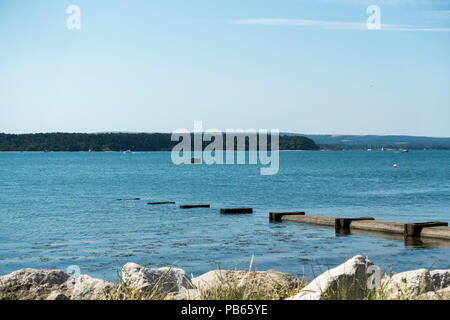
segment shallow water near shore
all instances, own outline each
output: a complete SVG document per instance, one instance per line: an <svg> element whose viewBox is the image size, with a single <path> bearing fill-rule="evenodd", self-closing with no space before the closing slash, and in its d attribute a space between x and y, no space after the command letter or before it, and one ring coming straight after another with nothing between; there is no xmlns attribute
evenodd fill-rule
<svg viewBox="0 0 450 320"><path fill-rule="evenodd" d="M257 165L173 165L169 152L114 153L0 153L0 275L25 267L64 269L71 265L79 265L81 273L114 281L118 280L115 271L129 261L152 267L175 265L196 276L213 269L247 269L254 253L253 266L258 270L274 269L300 276L307 274L310 278L331 266L336 266L357 253L367 256L384 271L391 265L394 272L421 268L450 269L450 248L445 241L427 241L423 244L405 243L402 238L365 233L337 236L334 229L290 222L269 223L269 211L304 211L311 215L357 217L371 216L378 220L405 222L450 221L450 151L413 151L406 153L391 151L294 151L280 153L280 167L278 175L262 176ZM226 207L253 207L253 215L220 215L219 210ZM211 208L179 209L179 204L204 204L211 204ZM176 201L177 204L147 205L147 201ZM117 198L140 198L140 201L118 201Z"/></svg>

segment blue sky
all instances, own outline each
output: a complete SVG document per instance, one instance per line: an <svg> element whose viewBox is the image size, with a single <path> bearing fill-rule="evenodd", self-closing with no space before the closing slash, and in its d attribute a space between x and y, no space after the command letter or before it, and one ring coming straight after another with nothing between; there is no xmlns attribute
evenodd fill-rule
<svg viewBox="0 0 450 320"><path fill-rule="evenodd" d="M305 133L354 134L398 134L440 136L450 136L450 0L273 0L161 0L157 1L55 0L28 1L22 0L0 0L0 132L16 133L33 132L93 132L106 131L169 132L177 128L192 129L194 120L202 120L204 129L262 128ZM377 4L381 10L382 30L366 30L365 25L368 16L366 7ZM73 4L81 9L81 30L71 30L66 27L67 7Z"/></svg>

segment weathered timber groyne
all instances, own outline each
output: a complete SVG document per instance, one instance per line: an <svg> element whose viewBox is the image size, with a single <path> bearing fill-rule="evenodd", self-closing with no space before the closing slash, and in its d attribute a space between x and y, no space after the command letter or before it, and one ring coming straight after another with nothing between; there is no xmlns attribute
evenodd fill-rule
<svg viewBox="0 0 450 320"><path fill-rule="evenodd" d="M274 222L291 221L333 227L335 228L337 234L347 234L354 230L364 231L367 233L374 233L400 235L406 238L424 238L437 239L445 241L450 241L450 229L447 222L437 221L413 223L406 223L386 221L377 221L372 217L339 217L311 216L307 215L302 211L296 211L292 212L269 212L269 221ZM253 208L223 208L219 210L221 214L253 214ZM178 207L182 209L203 208L210 208L210 204L194 204L192 205L181 205ZM148 205L175 204L173 201L162 201L160 202L147 202ZM140 198L132 198L130 199L116 199L119 200L140 200Z"/></svg>
<svg viewBox="0 0 450 320"><path fill-rule="evenodd" d="M376 221L373 217L350 218L335 217L315 216L310 216L298 213L283 213L279 213L279 214L271 212L269 216L271 222L291 221L319 225L332 227L341 232L347 230L358 230L372 232L387 233L401 235L406 238L411 237L422 237L446 240L450 240L450 229L447 222L438 222L406 223L386 221Z"/></svg>

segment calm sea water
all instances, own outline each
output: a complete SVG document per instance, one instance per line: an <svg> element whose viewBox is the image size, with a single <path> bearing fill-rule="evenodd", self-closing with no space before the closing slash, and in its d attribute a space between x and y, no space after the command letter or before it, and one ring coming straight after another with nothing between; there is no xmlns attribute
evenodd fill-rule
<svg viewBox="0 0 450 320"><path fill-rule="evenodd" d="M280 173L272 176L261 176L258 165L172 165L169 152L133 153L0 153L0 275L23 267L64 269L71 265L78 265L83 273L116 281L115 271L129 261L152 267L175 265L196 276L215 268L247 269L252 256L257 270L274 269L298 275L307 274L311 277L329 266L334 266L357 253L367 256L385 271L390 265L395 272L424 267L450 268L450 249L445 242L433 241L419 245L405 244L401 237L382 237L367 234L335 235L334 229L290 222L271 224L268 219L269 211L305 210L307 214L331 216L372 216L377 219L404 222L417 222L435 220L450 221L450 151L412 151L408 153L390 151L280 152ZM254 215L220 215L219 208L234 207L254 207ZM181 210L178 204L210 203L211 209ZM177 205L149 206L146 201L177 201ZM119 201L115 199L140 197L142 201Z"/></svg>

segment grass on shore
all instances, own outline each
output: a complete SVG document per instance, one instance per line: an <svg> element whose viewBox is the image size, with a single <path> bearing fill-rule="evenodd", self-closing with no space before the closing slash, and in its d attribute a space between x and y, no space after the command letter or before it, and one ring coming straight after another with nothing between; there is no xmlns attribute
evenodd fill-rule
<svg viewBox="0 0 450 320"><path fill-rule="evenodd" d="M133 288L129 286L124 282L122 277L118 271L117 274L119 285L113 290L109 292L104 292L105 300L165 300L170 293L176 288L178 284L171 284L171 288L164 290L163 288L168 284L167 280L171 270L169 267L168 271L159 278L152 284L143 288L139 289Z"/></svg>
<svg viewBox="0 0 450 320"><path fill-rule="evenodd" d="M225 273L230 271L217 270L216 286L180 291L184 299L203 300L281 300L295 295L308 284L305 278L300 279L295 285L278 282L274 279L269 279L267 274L260 278L255 270L251 271L252 263L250 263L250 269L241 271L235 270L231 277L227 277ZM368 274L362 279L347 279L337 283L322 294L322 299L329 300L386 300L393 297L393 290L395 290L395 300L407 300L430 299L436 300L449 299L448 293L439 293L435 287L423 287L416 291L409 290L405 279L394 289L388 285L393 273L389 269L378 288L370 290L367 284ZM168 282L172 268L170 268L152 284L139 289L130 287L123 279L121 275L117 270L118 284L114 289L103 293L104 300L165 300L174 299L173 293L180 283ZM0 284L0 300L23 300L44 299L50 291L46 294L42 292L51 288L32 287L27 289L15 282L7 284ZM429 297L423 295L430 293Z"/></svg>
<svg viewBox="0 0 450 320"><path fill-rule="evenodd" d="M248 272L246 277L243 282L235 277L228 279L219 272L218 285L207 289L199 288L199 300L281 300L294 295L298 293L301 289L305 287L307 283L305 279L300 280L295 286L288 286L272 279L271 289L267 285L256 279L256 272Z"/></svg>
<svg viewBox="0 0 450 320"><path fill-rule="evenodd" d="M273 279L271 288L256 279L256 272L246 271L241 271L247 273L244 282L235 277L228 279L219 272L218 285L207 289L192 289L185 293L185 299L206 300L281 300L294 295L298 293L307 283L305 279L300 280L296 286L287 286L274 280ZM167 281L171 268L165 274L156 280L154 284L148 286L144 289L138 289L128 286L123 280L119 272L116 273L120 284L111 292L104 292L105 300L160 300L171 299L170 296L179 283L174 284ZM171 289L162 289L168 285Z"/></svg>

